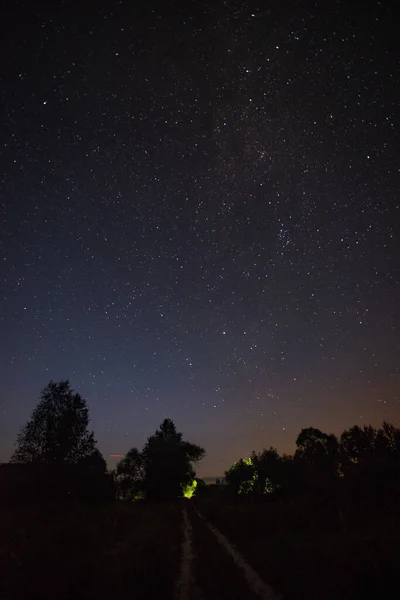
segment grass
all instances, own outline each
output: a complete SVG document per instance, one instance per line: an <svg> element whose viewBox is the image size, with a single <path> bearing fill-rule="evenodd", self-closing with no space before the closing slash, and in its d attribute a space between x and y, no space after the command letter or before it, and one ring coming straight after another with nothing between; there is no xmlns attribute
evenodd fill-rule
<svg viewBox="0 0 400 600"><path fill-rule="evenodd" d="M400 575L398 567L398 542L400 530L400 517L386 514L373 515L362 512L343 528L328 522L305 505L298 507L280 502L260 505L249 503L244 504L220 500L206 501L199 499L197 503L199 508L208 519L215 524L244 555L262 578L287 600L318 600L375 599L379 597L392 597L394 590L400 591Z"/></svg>
<svg viewBox="0 0 400 600"><path fill-rule="evenodd" d="M373 514L360 510L342 529L306 504L296 506L280 501L264 504L234 502L221 498L200 498L186 502L193 527L194 572L196 583L208 597L248 598L246 585L225 550L221 548L204 525L192 512L195 506L234 544L263 579L287 600L370 600L382 597L394 597L400 588L400 572L398 568L398 542L400 531L400 515L385 513ZM173 599L180 568L182 523L182 502L163 504L132 503L120 501L100 506L78 506L64 510L40 506L0 506L0 600L55 600L88 598L99 600L114 598L123 593L139 599Z"/></svg>
<svg viewBox="0 0 400 600"><path fill-rule="evenodd" d="M95 507L79 506L63 511L40 507L1 507L0 538L0 599L5 600L28 599L105 598L109 599L126 592L137 598L161 598L172 598L179 567L181 535L181 516L179 503L156 505L121 502Z"/></svg>

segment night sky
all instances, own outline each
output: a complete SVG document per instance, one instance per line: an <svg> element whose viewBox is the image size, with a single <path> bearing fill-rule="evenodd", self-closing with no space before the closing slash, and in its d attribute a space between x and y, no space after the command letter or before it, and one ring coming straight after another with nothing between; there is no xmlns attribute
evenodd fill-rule
<svg viewBox="0 0 400 600"><path fill-rule="evenodd" d="M173 418L186 439L206 447L207 455L198 471L201 476L220 476L235 459L274 444L280 451L292 451L299 430L310 425L335 434L354 423L378 425L384 418L400 426L399 318L400 313L399 214L399 58L397 21L385 2L280 1L250 3L227 1L102 2L4 3L1 38L1 149L0 460L9 460L19 427L27 420L48 380L70 379L73 388L87 398L97 441L110 466L132 446L140 447L165 416Z"/></svg>

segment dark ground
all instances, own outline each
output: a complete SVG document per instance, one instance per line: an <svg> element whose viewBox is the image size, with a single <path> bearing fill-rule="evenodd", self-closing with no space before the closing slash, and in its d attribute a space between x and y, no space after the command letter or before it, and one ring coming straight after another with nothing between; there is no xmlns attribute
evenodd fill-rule
<svg viewBox="0 0 400 600"><path fill-rule="evenodd" d="M400 528L400 514L383 512L373 514L361 511L342 526L326 522L309 507L286 504L279 502L267 504L236 503L196 500L201 511L238 549L264 581L286 600L365 600L398 597L400 588L399 550Z"/></svg>
<svg viewBox="0 0 400 600"><path fill-rule="evenodd" d="M189 510L190 519L193 529L193 551L194 555L193 568L193 575L196 582L196 591L200 594L194 596L193 600L223 599L236 600L257 600L248 586L243 573L234 563L232 558L218 542L214 535L200 518L196 515L194 510Z"/></svg>
<svg viewBox="0 0 400 600"><path fill-rule="evenodd" d="M113 599L127 593L133 598L173 598L173 586L178 574L181 534L181 512L179 505L149 505L120 502L99 507L76 507L72 510L57 511L43 508L11 507L1 506L0 539L0 600L41 599L61 600L68 599Z"/></svg>
<svg viewBox="0 0 400 600"><path fill-rule="evenodd" d="M97 507L76 506L72 509L57 510L43 507L0 506L0 600L61 599L109 599L128 594L135 599L169 599L175 597L176 585L180 575L182 532L182 507L186 505L192 529L193 581L189 591L191 600L253 599L243 574L195 512L196 508L232 542L266 583L287 600L358 600L397 597L400 584L398 544L400 528L400 517L386 514L371 518L361 514L344 528L327 526L308 507L298 508L278 502L265 505L201 499L165 504L128 503L121 501Z"/></svg>

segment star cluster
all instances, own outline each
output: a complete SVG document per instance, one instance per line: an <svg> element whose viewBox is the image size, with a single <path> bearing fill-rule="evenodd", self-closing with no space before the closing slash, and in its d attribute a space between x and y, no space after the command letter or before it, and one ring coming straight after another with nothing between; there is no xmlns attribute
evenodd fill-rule
<svg viewBox="0 0 400 600"><path fill-rule="evenodd" d="M0 459L7 460L20 425L27 419L48 379L68 379L88 399L98 444L106 457L142 443L165 416L171 416L186 437L208 449L200 474L219 475L238 457L271 444L290 452L299 429L310 426L336 432L355 423L399 422L399 263L396 253L398 236L399 148L398 119L399 65L393 14L382 3L308 2L226 2L102 2L93 10L60 2L42 9L15 1L3 23L2 52L5 66L2 84L2 210Z"/></svg>

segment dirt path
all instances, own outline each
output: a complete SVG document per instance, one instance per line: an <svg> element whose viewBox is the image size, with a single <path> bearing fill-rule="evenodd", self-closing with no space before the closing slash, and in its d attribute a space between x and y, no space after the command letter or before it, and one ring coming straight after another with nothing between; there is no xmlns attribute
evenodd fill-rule
<svg viewBox="0 0 400 600"><path fill-rule="evenodd" d="M229 598L231 600L278 600L271 587L267 585L251 567L244 558L221 532L205 520L201 513L191 510L190 515L185 507L183 513L183 535L180 576L176 590L176 600L216 600Z"/></svg>

